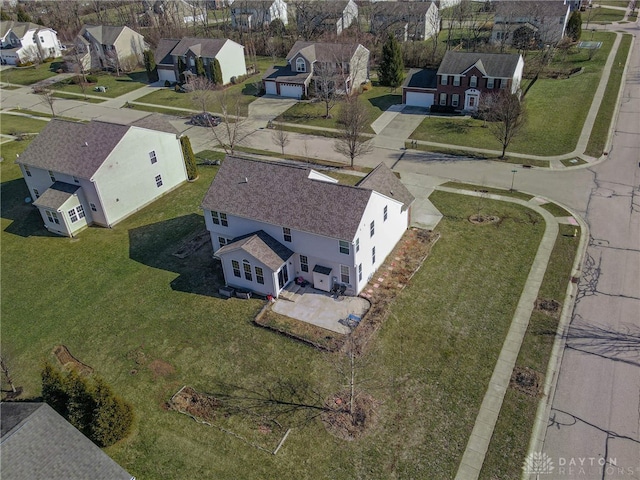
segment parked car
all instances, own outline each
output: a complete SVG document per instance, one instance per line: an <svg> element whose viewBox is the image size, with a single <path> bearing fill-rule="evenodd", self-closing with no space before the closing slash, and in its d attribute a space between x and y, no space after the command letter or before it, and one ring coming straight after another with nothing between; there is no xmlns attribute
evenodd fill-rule
<svg viewBox="0 0 640 480"><path fill-rule="evenodd" d="M208 127L209 126L215 126L219 125L223 120L218 116L213 115L209 113L201 113L192 116L189 122L192 125Z"/></svg>

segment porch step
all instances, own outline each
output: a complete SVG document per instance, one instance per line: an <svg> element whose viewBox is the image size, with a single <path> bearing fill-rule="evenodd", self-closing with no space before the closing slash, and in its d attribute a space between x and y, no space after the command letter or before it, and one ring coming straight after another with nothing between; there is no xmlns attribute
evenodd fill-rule
<svg viewBox="0 0 640 480"><path fill-rule="evenodd" d="M279 298L281 298L292 302L296 302L299 299L306 289L301 287L300 285L295 284L295 282L292 282L280 292Z"/></svg>

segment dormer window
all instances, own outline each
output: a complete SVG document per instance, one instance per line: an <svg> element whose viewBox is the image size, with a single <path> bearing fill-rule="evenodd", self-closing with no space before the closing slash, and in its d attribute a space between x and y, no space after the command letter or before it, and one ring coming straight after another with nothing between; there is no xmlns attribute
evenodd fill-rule
<svg viewBox="0 0 640 480"><path fill-rule="evenodd" d="M477 75L476 77L475 75L470 77L470 81L469 86L474 88L477 87Z"/></svg>
<svg viewBox="0 0 640 480"><path fill-rule="evenodd" d="M453 86L460 86L460 76L454 76L453 79Z"/></svg>
<svg viewBox="0 0 640 480"><path fill-rule="evenodd" d="M299 72L306 72L306 63L304 59L300 57L296 59L296 71Z"/></svg>

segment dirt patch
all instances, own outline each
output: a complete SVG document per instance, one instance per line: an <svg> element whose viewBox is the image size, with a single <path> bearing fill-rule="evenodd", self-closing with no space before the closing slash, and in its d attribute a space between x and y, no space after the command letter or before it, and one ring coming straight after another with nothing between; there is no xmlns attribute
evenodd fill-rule
<svg viewBox="0 0 640 480"><path fill-rule="evenodd" d="M553 299L537 298L534 305L535 310L540 311L547 314L552 316L556 316L559 312L561 308L561 303Z"/></svg>
<svg viewBox="0 0 640 480"><path fill-rule="evenodd" d="M155 359L148 366L153 375L156 380L161 377L165 377L175 373L175 368L169 363L159 359Z"/></svg>
<svg viewBox="0 0 640 480"><path fill-rule="evenodd" d="M491 215L475 214L468 218L469 222L475 225L483 225L494 224L500 222L500 217Z"/></svg>
<svg viewBox="0 0 640 480"><path fill-rule="evenodd" d="M148 362L148 358L143 350L143 346L142 345L132 350L127 353L127 359L134 361L135 365L144 366ZM137 374L137 369L136 372Z"/></svg>
<svg viewBox="0 0 640 480"><path fill-rule="evenodd" d="M510 380L510 387L532 397L539 397L542 392L543 375L527 367L524 368L520 367L515 367Z"/></svg>
<svg viewBox="0 0 640 480"><path fill-rule="evenodd" d="M197 251L208 242L209 242L211 238L209 232L206 230L200 230L193 234L184 241L173 255L181 259L185 258Z"/></svg>
<svg viewBox="0 0 640 480"><path fill-rule="evenodd" d="M327 399L326 406L331 410L324 412L321 416L322 422L329 433L340 439L350 441L363 437L375 425L377 418L376 412L377 408L376 401L370 395L363 393L356 394L354 401L354 409L353 413L349 412L349 396L348 392L342 392Z"/></svg>
<svg viewBox="0 0 640 480"><path fill-rule="evenodd" d="M62 366L68 369L72 369L76 370L79 374L88 375L92 373L93 369L89 366L83 363L77 359L71 354L66 346L62 345L59 345L54 348L53 353L56 357Z"/></svg>
<svg viewBox="0 0 640 480"><path fill-rule="evenodd" d="M173 396L169 404L170 408L181 413L186 413L198 419L209 421L214 421L218 416L219 410L222 406L222 402L212 396L206 395L198 392L194 389L190 387L185 387Z"/></svg>
<svg viewBox="0 0 640 480"><path fill-rule="evenodd" d="M19 397L22 393L23 391L23 387L21 386L17 386L15 392L12 390L3 390L2 393L4 394L3 399L3 401L10 401L14 400Z"/></svg>

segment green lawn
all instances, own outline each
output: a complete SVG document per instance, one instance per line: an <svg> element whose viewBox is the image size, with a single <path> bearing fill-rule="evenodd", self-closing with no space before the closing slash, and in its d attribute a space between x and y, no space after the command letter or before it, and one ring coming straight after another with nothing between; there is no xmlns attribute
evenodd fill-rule
<svg viewBox="0 0 640 480"><path fill-rule="evenodd" d="M57 75L56 71L62 67L62 59L58 59L52 62L43 63L36 66L15 68L4 70L0 72L0 81L10 83L24 85L28 85L53 77Z"/></svg>
<svg viewBox="0 0 640 480"><path fill-rule="evenodd" d="M610 75L600 108L593 127L585 153L590 156L597 157L603 154L614 113L617 104L619 92L625 65L627 60L632 39L631 35L624 35L622 39L612 66Z"/></svg>
<svg viewBox="0 0 640 480"><path fill-rule="evenodd" d="M568 153L574 150L590 105L585 99L591 99L597 88L603 67L615 38L615 34L606 32L597 32L594 36L594 41L604 41L603 46L589 62L586 50L577 50L571 53L565 61L559 59L551 65L551 69L565 69L569 66L584 67L584 73L565 79L539 79L529 91L525 99L527 111L527 123L518 136L514 138L507 152L525 153L539 155L558 155ZM430 141L455 145L499 150L500 144L480 120L451 117L427 117L413 133L410 138L417 140Z"/></svg>
<svg viewBox="0 0 640 480"><path fill-rule="evenodd" d="M12 135L14 134L27 133L38 133L46 126L47 122L45 121L32 118L8 114L0 114L0 133Z"/></svg>
<svg viewBox="0 0 640 480"><path fill-rule="evenodd" d="M94 84L87 84L85 88L87 94L102 96L109 98L114 98L142 87L147 84L147 76L145 70L139 70L128 74L122 73L119 77L114 74L104 72L97 74L97 82ZM68 92L82 94L82 90L80 86L67 81L57 83L52 86L55 90L62 92ZM103 93L95 92L93 88L97 86L103 86L107 87L107 91Z"/></svg>
<svg viewBox="0 0 640 480"><path fill-rule="evenodd" d="M82 96L75 95L67 93L58 92L54 92L53 95L54 97L59 98L75 100L82 101L89 103L97 104L102 103L106 101L106 99L100 99L88 96L85 98Z"/></svg>
<svg viewBox="0 0 640 480"><path fill-rule="evenodd" d="M360 388L378 400L377 419L367 438L345 443L328 434L317 419L300 424L282 417L284 425L295 427L277 456L258 451L230 435L162 407L183 384L210 393L246 389L264 392L279 380L301 392L318 391L322 400L345 385L335 366L343 357L318 351L252 324L252 319L264 303L258 300L220 299L215 294L217 277L210 254L179 259L173 255L186 237L204 227L199 206L217 168L200 166L200 180L184 185L111 229L89 228L72 240L47 234L37 211L22 201L28 194L16 164L4 161L0 166L2 177L1 254L3 273L1 334L3 353L11 355L16 383L24 388L23 399L40 395L39 366L60 343L110 383L116 392L134 405L136 421L131 437L105 450L131 474L144 479L179 478L453 478L464 449L543 230L543 221L525 208L487 200L483 209L505 219L499 225L474 226L465 219L476 209L466 197L436 191L430 199L445 214L438 227L441 236L427 261L393 303L390 316L370 345L369 361L361 365ZM154 361L167 362L173 369L153 370ZM240 430L248 425L234 424L234 417L219 420ZM307 392L301 400L314 402Z"/></svg>
<svg viewBox="0 0 640 480"><path fill-rule="evenodd" d="M590 23L610 23L619 21L623 20L625 11L612 9L604 8L594 8L590 18ZM582 16L583 22L583 32L586 27L587 18L589 14L588 12L583 12Z"/></svg>

